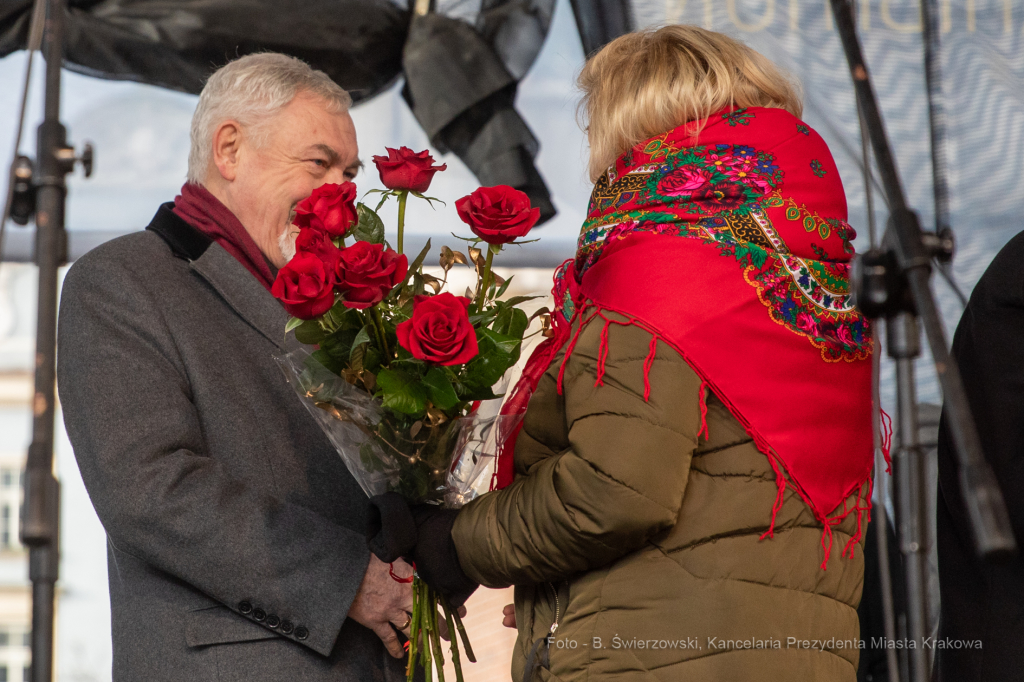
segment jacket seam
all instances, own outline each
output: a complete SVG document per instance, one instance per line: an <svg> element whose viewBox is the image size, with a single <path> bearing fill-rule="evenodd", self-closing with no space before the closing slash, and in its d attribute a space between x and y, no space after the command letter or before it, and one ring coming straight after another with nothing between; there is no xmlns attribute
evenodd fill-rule
<svg viewBox="0 0 1024 682"><path fill-rule="evenodd" d="M765 473L731 473L727 472L717 473L712 473L704 469L691 465L691 470L702 475L712 478L734 478L757 479L775 484L776 479L773 474Z"/></svg>
<svg viewBox="0 0 1024 682"><path fill-rule="evenodd" d="M674 518L678 516L679 509L672 509L654 500L627 483L619 480L598 467L592 462L581 456L573 449L572 451L575 456L590 467L597 474L625 488L636 495L646 500L672 514ZM575 520L575 515L571 512L569 512L573 517L574 524L577 526L577 530L581 530ZM608 549L615 549L612 546Z"/></svg>
<svg viewBox="0 0 1024 682"><path fill-rule="evenodd" d="M828 599L853 610L856 611L856 608L846 602L839 599L834 596L814 591L791 587L787 587L743 578L731 577L717 577L711 578L695 575L695 577L704 580L724 580L760 586L766 588L791 592L795 591ZM683 570L690 573L687 569L682 566L672 558L671 554L691 548L695 545L689 547L672 549L670 554L670 552L659 546L655 545L662 554L668 559L672 561ZM776 533L795 529L794 528L777 529Z"/></svg>
<svg viewBox="0 0 1024 682"><path fill-rule="evenodd" d="M715 454L725 450L733 448L753 442L752 438L747 437L747 438L738 440L727 444L697 451L695 451L695 455L704 455Z"/></svg>
<svg viewBox="0 0 1024 682"><path fill-rule="evenodd" d="M579 423L587 419L609 416L633 420L640 420L650 425L664 430L690 440L690 436L664 424L654 421L645 416L637 414L628 414L612 411L602 411L590 413L576 418L568 426L570 431ZM696 434L693 434L693 442L696 444L697 440ZM692 452L696 452L696 447L694 447Z"/></svg>

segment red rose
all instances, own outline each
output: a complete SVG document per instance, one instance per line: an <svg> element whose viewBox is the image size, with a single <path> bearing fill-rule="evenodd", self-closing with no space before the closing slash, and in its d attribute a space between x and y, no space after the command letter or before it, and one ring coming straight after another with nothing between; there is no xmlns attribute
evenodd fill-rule
<svg viewBox="0 0 1024 682"><path fill-rule="evenodd" d="M339 250L325 231L313 227L308 228L301 228L295 242L296 254L302 253L314 255L332 267L337 258Z"/></svg>
<svg viewBox="0 0 1024 682"><path fill-rule="evenodd" d="M460 218L469 225L473 233L489 244L506 244L526 235L539 219L540 213L539 208L531 208L529 197L523 192L504 185L478 188L471 194L456 201L456 207Z"/></svg>
<svg viewBox="0 0 1024 682"><path fill-rule="evenodd" d="M351 308L364 309L379 303L393 287L404 280L408 270L408 260L406 256L397 254L394 250L384 248L383 244L374 244L363 241L358 241L351 246L340 250L336 260L335 273L337 286L344 294L344 306Z"/></svg>
<svg viewBox="0 0 1024 682"><path fill-rule="evenodd" d="M301 228L321 229L333 237L343 236L358 219L358 214L354 203L357 192L355 184L350 182L339 184L324 184L314 190L311 195L296 206L296 216L293 223Z"/></svg>
<svg viewBox="0 0 1024 682"><path fill-rule="evenodd" d="M330 269L315 254L299 253L280 269L271 290L272 295L280 300L289 314L304 320L313 319L323 314L334 305L334 277Z"/></svg>
<svg viewBox="0 0 1024 682"><path fill-rule="evenodd" d="M468 315L469 299L445 292L434 296L415 296L412 318L396 326L396 332L400 345L411 353L415 358L439 365L455 365L467 363L478 354L476 334Z"/></svg>
<svg viewBox="0 0 1024 682"><path fill-rule="evenodd" d="M397 150L386 147L389 156L372 156L373 160L378 169L382 183L388 188L394 190L406 190L418 193L422 193L427 190L435 173L447 169L446 164L439 166L433 166L434 160L428 151L415 152L404 146Z"/></svg>

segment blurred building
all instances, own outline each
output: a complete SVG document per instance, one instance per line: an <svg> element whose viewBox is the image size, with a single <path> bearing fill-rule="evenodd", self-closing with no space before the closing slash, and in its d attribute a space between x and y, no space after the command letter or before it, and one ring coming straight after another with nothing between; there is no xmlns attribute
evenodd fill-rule
<svg viewBox="0 0 1024 682"><path fill-rule="evenodd" d="M22 265L3 264L0 268L0 682L14 682L28 679L29 651L29 635L31 620L31 590L27 574L27 551L19 544L19 526L22 504L23 471L31 429L30 399L32 392L31 360L34 341L34 314L29 314L34 306L35 269Z"/></svg>

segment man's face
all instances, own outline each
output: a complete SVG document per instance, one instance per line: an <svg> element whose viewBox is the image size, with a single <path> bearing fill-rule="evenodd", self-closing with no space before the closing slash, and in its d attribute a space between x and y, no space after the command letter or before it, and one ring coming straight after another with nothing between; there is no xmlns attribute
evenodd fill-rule
<svg viewBox="0 0 1024 682"><path fill-rule="evenodd" d="M295 205L324 183L341 183L354 178L359 168L357 139L353 121L348 113L329 113L322 99L309 94L301 93L274 117L263 123L263 145L255 146L251 138L243 133L238 144L233 178L226 189L229 200L225 202L240 220L267 258L278 268L282 267L294 253L294 237L297 231L292 225Z"/></svg>

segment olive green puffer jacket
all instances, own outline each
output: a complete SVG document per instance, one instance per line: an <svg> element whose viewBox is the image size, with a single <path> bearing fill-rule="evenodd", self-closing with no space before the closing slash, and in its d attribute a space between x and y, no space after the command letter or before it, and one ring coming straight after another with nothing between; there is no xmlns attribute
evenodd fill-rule
<svg viewBox="0 0 1024 682"><path fill-rule="evenodd" d="M737 421L714 396L707 398L707 439L701 434L700 379L675 351L660 341L650 375L651 399L644 401L644 370L651 335L636 326L611 325L603 385L594 386L602 325L600 317L583 330L566 366L563 396L555 387L561 356L552 364L531 400L515 453L516 480L508 487L476 498L459 513L452 533L462 567L470 577L489 587L515 586L516 617L519 634L512 661L512 680L521 681L529 648L557 624L549 646L549 668L537 671L534 680L666 681L853 682L857 676L859 625L856 611L864 578L861 546L852 559L838 556L857 528L854 513L835 529L834 548L827 570L822 570L822 527L796 493L788 489L771 539L758 539L768 529L777 491L774 470Z"/></svg>

